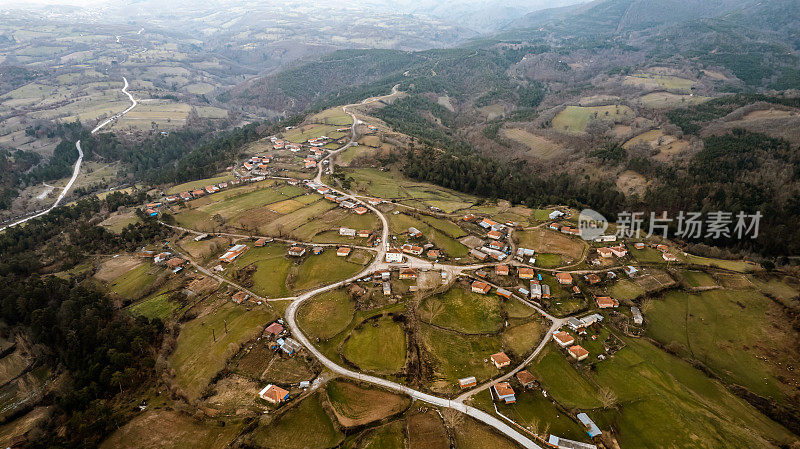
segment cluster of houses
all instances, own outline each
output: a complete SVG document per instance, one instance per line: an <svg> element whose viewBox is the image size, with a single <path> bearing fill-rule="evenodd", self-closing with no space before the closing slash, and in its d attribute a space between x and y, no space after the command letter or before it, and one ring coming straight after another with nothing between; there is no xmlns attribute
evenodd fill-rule
<svg viewBox="0 0 800 449"><path fill-rule="evenodd" d="M154 263L165 267L169 270L174 274L176 274L183 270L184 266L189 262L186 260L178 257L174 257L170 252L162 252L154 256Z"/></svg>
<svg viewBox="0 0 800 449"><path fill-rule="evenodd" d="M620 258L624 257L628 255L628 251L622 243L618 245L609 247L600 247L596 249L599 256L603 258L610 258L614 257Z"/></svg>
<svg viewBox="0 0 800 449"><path fill-rule="evenodd" d="M265 330L264 333L268 341L267 345L271 350L292 356L299 351L302 347L300 343L293 339L283 325L282 318L270 324ZM279 404L289 400L289 391L279 386L273 384L269 384L262 389L258 394L260 398L273 404ZM308 386L309 382L301 382L300 387Z"/></svg>
<svg viewBox="0 0 800 449"><path fill-rule="evenodd" d="M264 176L243 176L229 181L225 181L210 185L203 188L199 188L189 191L184 191L177 195L170 195L165 197L164 200L168 203L175 203L179 201L187 201L216 193L222 190L245 183L262 181L266 179ZM152 204L156 208L160 206L160 203L147 204L147 208L150 209Z"/></svg>
<svg viewBox="0 0 800 449"><path fill-rule="evenodd" d="M516 267L518 277L520 281L525 281L529 283L529 288L522 287L518 287L513 291L503 288L498 287L496 292L499 296L509 299L515 294L524 299L531 299L538 300L551 298L551 289L549 285L543 282L541 274L536 273L534 269L529 267ZM488 283L481 281L476 281L472 283L472 292L480 294L487 294L491 291L491 287ZM554 275L558 283L564 285L570 285L573 283L572 274L565 272L559 272ZM495 276L507 276L511 275L511 267L506 264L497 264L494 269ZM478 270L475 274L479 277L486 277L487 273L482 270ZM572 289L574 294L580 294L580 289L574 285Z"/></svg>
<svg viewBox="0 0 800 449"><path fill-rule="evenodd" d="M477 219L473 214L467 214L462 217L462 221L475 223L486 232L487 239L481 247L470 250L469 254L477 260L484 261L490 258L499 261L503 261L509 257L509 247L506 242L507 238L508 229L516 227L516 223L511 222L503 224L494 221L488 218Z"/></svg>
<svg viewBox="0 0 800 449"><path fill-rule="evenodd" d="M548 227L552 230L560 232L565 234L572 235L581 236L581 230L572 226L562 225L556 222L552 222Z"/></svg>
<svg viewBox="0 0 800 449"><path fill-rule="evenodd" d="M575 338L568 332L563 329L553 334L552 338L559 347L565 348L570 356L577 361L582 361L589 357L589 351L583 347L575 343ZM603 319L602 315L594 313L580 318L572 317L568 319L567 326L574 332L580 335L586 335L586 329L594 324L599 322Z"/></svg>
<svg viewBox="0 0 800 449"><path fill-rule="evenodd" d="M313 181L305 181L306 186L310 189L322 195L326 199L337 204L341 207L352 211L358 215L366 214L369 210L363 205L358 202L355 198L345 195L337 195L336 192L324 184Z"/></svg>

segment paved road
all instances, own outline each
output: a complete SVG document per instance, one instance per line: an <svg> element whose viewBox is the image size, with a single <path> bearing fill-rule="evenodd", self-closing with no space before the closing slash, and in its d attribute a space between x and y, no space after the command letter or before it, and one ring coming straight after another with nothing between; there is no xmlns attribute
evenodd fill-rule
<svg viewBox="0 0 800 449"><path fill-rule="evenodd" d="M44 215L48 213L58 206L70 190L79 174L84 154L81 147L80 140L76 141L76 148L78 151L78 158L74 167L72 176L57 198L53 205L42 211L2 227L0 227L0 231L26 222L30 220ZM138 103L134 98L127 90L129 86L127 79L123 76L124 86L121 91L130 98L132 105L121 113L115 115L96 126L91 132L93 134L97 133L103 127L127 113L135 107Z"/></svg>

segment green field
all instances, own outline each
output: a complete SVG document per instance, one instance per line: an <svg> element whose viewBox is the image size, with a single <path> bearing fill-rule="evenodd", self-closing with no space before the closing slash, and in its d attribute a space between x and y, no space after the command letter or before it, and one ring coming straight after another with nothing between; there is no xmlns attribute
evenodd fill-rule
<svg viewBox="0 0 800 449"><path fill-rule="evenodd" d="M614 298L621 300L632 300L644 294L645 290L634 282L628 279L621 279L609 288L609 294Z"/></svg>
<svg viewBox="0 0 800 449"><path fill-rule="evenodd" d="M306 124L284 132L283 138L291 142L298 143L303 143L310 139L316 138L324 135L332 139L338 139L344 136L344 133L338 132L335 130L340 126L320 124Z"/></svg>
<svg viewBox="0 0 800 449"><path fill-rule="evenodd" d="M275 449L294 449L298 448L313 449L324 449L337 446L345 436L335 428L333 423L323 408L321 402L321 392L306 398L298 405L279 417L276 421L265 426L261 424L250 436L254 444L260 447Z"/></svg>
<svg viewBox="0 0 800 449"><path fill-rule="evenodd" d="M599 364L591 376L600 387L613 391L619 405L615 408L588 413L603 430L614 426L621 447L698 447L698 441L702 441L702 447L738 448L773 447L767 440L786 443L795 439L787 430L767 418L751 406L728 391L721 385L687 363L669 355L643 340L623 338L626 347L615 354L613 359Z"/></svg>
<svg viewBox="0 0 800 449"><path fill-rule="evenodd" d="M387 199L394 199L409 206L425 209L429 207L437 207L445 212L449 213L470 207L477 199L472 196L456 192L431 184L415 182L406 178L400 172L382 171L370 168L345 169L346 176L354 178L353 188L369 195Z"/></svg>
<svg viewBox="0 0 800 449"><path fill-rule="evenodd" d="M233 280L233 276L236 270L246 267L251 264L255 264L256 270L251 277L253 282L252 291L264 297L289 297L290 291L286 284L288 274L294 263L286 257L286 248L282 245L273 243L260 248L251 247L232 263L225 273L226 277Z"/></svg>
<svg viewBox="0 0 800 449"><path fill-rule="evenodd" d="M357 253L363 253L363 250L355 250L346 258L336 256L336 251L329 249L318 255L311 255L306 257L299 267L292 286L294 291L299 291L311 288L319 285L328 284L349 278L357 274L368 264L369 260L364 263L365 257Z"/></svg>
<svg viewBox="0 0 800 449"><path fill-rule="evenodd" d="M391 317L384 316L376 320L371 320L363 323L353 330L343 347L343 356L363 370L372 371L386 374L390 374L400 371L405 363L407 342L405 332L401 324L393 321Z"/></svg>
<svg viewBox="0 0 800 449"><path fill-rule="evenodd" d="M467 418L453 428L453 430L457 449L483 449L487 448L498 449L518 449L519 446L502 435L499 432L476 420L471 418Z"/></svg>
<svg viewBox="0 0 800 449"><path fill-rule="evenodd" d="M149 263L145 263L131 270L114 280L109 287L110 292L116 294L125 299L136 299L140 297L145 293L147 288L157 279L158 273L161 269Z"/></svg>
<svg viewBox="0 0 800 449"><path fill-rule="evenodd" d="M595 120L610 121L617 123L634 118L634 113L628 106L620 105L612 105L608 106L594 106L590 107L574 106L568 106L555 117L552 121L552 125L555 130L572 134L580 134L584 133L589 122Z"/></svg>
<svg viewBox="0 0 800 449"><path fill-rule="evenodd" d="M482 295L473 293L465 288L454 287L442 294L427 297L420 305L419 310L420 318L425 321L434 325L469 334L493 333L499 331L503 323L500 300L496 295Z"/></svg>
<svg viewBox="0 0 800 449"><path fill-rule="evenodd" d="M169 299L169 293L163 293L130 306L127 310L133 315L137 315L144 316L148 318L158 318L163 320L172 315L172 313L180 308L181 304Z"/></svg>
<svg viewBox="0 0 800 449"><path fill-rule="evenodd" d="M661 89L675 90L685 92L689 91L695 86L696 82L688 79L675 76L644 73L628 76L623 80L623 84L653 89Z"/></svg>
<svg viewBox="0 0 800 449"><path fill-rule="evenodd" d="M498 411L516 422L526 427L530 426L534 432L543 433L550 433L561 437L579 441L587 441L588 437L582 425L575 422L555 407L549 398L545 398L539 390L528 390L516 389L516 404L497 403Z"/></svg>
<svg viewBox="0 0 800 449"><path fill-rule="evenodd" d="M335 125L339 127L350 125L353 123L352 117L343 111L342 107L334 107L315 114L311 117L311 121L324 124Z"/></svg>
<svg viewBox="0 0 800 449"><path fill-rule="evenodd" d="M172 367L175 371L175 381L190 399L197 399L213 377L224 367L227 360L235 354L240 345L256 336L274 316L271 312L261 308L250 311L231 302L225 302L211 312L183 324L174 351L169 360ZM226 322L229 333L225 333Z"/></svg>
<svg viewBox="0 0 800 449"><path fill-rule="evenodd" d="M456 239L465 236L466 232L450 221L434 217L422 216L418 219L406 214L401 213L396 215L392 214L389 215L390 227L391 231L396 234L403 234L408 232L409 227L414 227L420 230L423 234L422 240L430 241L438 248L445 252L448 256L456 258L467 257L469 249Z"/></svg>
<svg viewBox="0 0 800 449"><path fill-rule="evenodd" d="M542 386L556 401L569 408L592 409L601 405L597 397L597 388L588 381L570 365L567 359L568 355L557 348L553 344L549 344L540 354L535 362L527 368L540 380Z"/></svg>
<svg viewBox="0 0 800 449"><path fill-rule="evenodd" d="M681 274L685 280L686 284L690 287L710 287L718 285L712 276L704 272L700 271L687 270L683 270Z"/></svg>
<svg viewBox="0 0 800 449"><path fill-rule="evenodd" d="M681 356L698 360L727 382L739 384L762 396L770 397L782 402L787 400L780 388L773 365L782 360L771 357L764 361L763 356L772 352L782 352L790 349L792 343L784 342L785 335L778 335L770 329L772 320L770 312L774 306L764 295L752 290L737 291L721 290L711 290L696 294L674 291L668 292L662 301L652 301L652 309L648 314L648 335L666 345L673 344Z"/></svg>
<svg viewBox="0 0 800 449"><path fill-rule="evenodd" d="M342 332L351 322L354 312L354 302L342 288L323 293L306 302L298 311L298 324L308 336L313 338L328 339Z"/></svg>
<svg viewBox="0 0 800 449"><path fill-rule="evenodd" d="M506 328L501 335L504 346L512 353L520 357L528 354L538 345L544 333L545 329L539 322L532 321L526 323Z"/></svg>
<svg viewBox="0 0 800 449"><path fill-rule="evenodd" d="M427 354L432 358L435 378L441 380L432 386L436 391L451 392L457 390L457 379L475 375L479 382L486 380L496 375L498 371L495 366L485 360L492 354L503 350L502 344L499 337L488 335L471 336L451 331L442 330L423 323L420 327L422 342Z"/></svg>
<svg viewBox="0 0 800 449"><path fill-rule="evenodd" d="M357 447L360 449L405 449L404 423L401 421L394 421L390 423L371 430L362 438Z"/></svg>

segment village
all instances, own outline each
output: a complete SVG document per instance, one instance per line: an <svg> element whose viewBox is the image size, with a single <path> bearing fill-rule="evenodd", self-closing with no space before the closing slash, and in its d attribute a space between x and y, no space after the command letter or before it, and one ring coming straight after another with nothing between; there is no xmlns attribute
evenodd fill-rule
<svg viewBox="0 0 800 449"><path fill-rule="evenodd" d="M564 405L562 389L542 365L558 367L551 372L589 373L602 369L646 331L648 304L632 300L646 292L675 288L674 268L687 263L689 256L667 242L638 237L622 239L611 233L587 241L581 238L576 210L557 205L524 215L468 205L446 212L444 203L398 200L395 189L375 187L392 183L389 174L359 171L335 166L341 153L355 148L356 140L346 141L353 127L324 128L325 133L339 132L336 140L304 127L285 131L309 134L302 143L271 135L223 176L166 193L141 207L143 215L173 228L179 236L161 247L139 251L172 279L214 280L229 303L247 311L266 310L281 304L287 309L272 318L236 360L251 360L257 353L271 364L308 367L291 374L259 380L258 390L252 392L265 414L281 413L315 395L331 374L357 380L368 374L371 385L408 394L429 404L481 416L480 420L528 447L581 448L609 447L611 430L601 407ZM357 181L357 188L344 189L332 171L344 170ZM212 329L212 340L229 331L227 321L222 330ZM458 354L450 354L448 347L468 343ZM550 416L547 426L539 421L543 408ZM362 131L374 134L378 128L361 123ZM422 354L416 362L412 350Z"/></svg>

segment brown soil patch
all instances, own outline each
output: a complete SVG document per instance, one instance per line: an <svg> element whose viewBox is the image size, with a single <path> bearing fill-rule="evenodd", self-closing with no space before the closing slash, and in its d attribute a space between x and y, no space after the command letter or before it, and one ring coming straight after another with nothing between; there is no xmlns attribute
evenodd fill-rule
<svg viewBox="0 0 800 449"><path fill-rule="evenodd" d="M401 412L410 405L410 398L372 388L366 389L349 382L333 381L329 388L328 394L334 414L343 427L353 427L360 426L383 419ZM336 393L331 392L332 388Z"/></svg>
<svg viewBox="0 0 800 449"><path fill-rule="evenodd" d="M142 259L138 257L126 255L121 255L118 257L109 259L102 263L100 267L94 276L99 280L106 282L111 282L133 269L139 266L143 263Z"/></svg>
<svg viewBox="0 0 800 449"><path fill-rule="evenodd" d="M409 437L409 446L416 449L449 449L450 445L450 441L443 423L440 417L434 412L426 412L413 415L407 419L407 433Z"/></svg>

